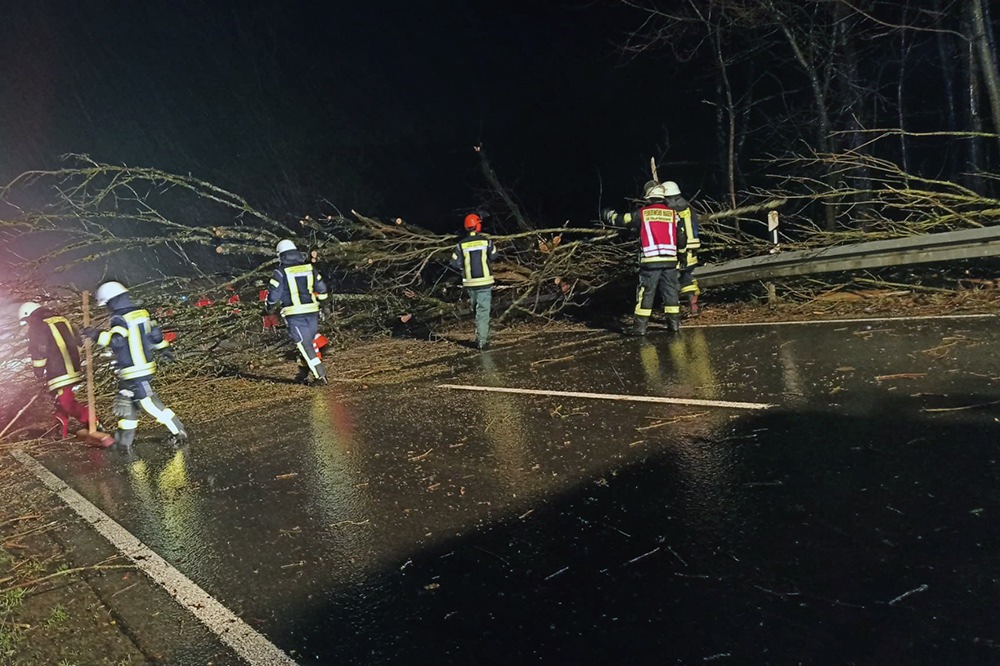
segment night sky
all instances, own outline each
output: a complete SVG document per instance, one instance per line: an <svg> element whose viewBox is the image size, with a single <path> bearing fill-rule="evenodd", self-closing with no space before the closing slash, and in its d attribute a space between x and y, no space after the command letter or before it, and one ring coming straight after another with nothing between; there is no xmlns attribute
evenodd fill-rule
<svg viewBox="0 0 1000 666"><path fill-rule="evenodd" d="M616 48L643 17L622 7L576 0L483 2L460 1L291 3L218 0L211 2L5 1L0 36L0 180L7 181L24 170L56 166L59 154L83 152L98 160L189 173L247 196L255 205L280 218L354 208L377 216L398 216L434 228L450 228L481 200L476 189L485 187L472 146L482 142L501 178L518 194L528 212L547 224L596 219L601 187L605 206L634 195L647 174L649 156L657 154L664 163L690 161L684 142L694 115L671 98L669 70L653 56L629 62ZM699 186L698 173L663 172L689 189Z"/></svg>

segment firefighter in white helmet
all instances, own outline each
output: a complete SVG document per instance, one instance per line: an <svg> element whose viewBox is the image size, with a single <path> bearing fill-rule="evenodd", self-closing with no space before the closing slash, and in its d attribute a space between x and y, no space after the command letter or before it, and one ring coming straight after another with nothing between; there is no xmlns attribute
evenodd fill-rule
<svg viewBox="0 0 1000 666"><path fill-rule="evenodd" d="M684 245L678 247L678 262L680 294L681 298L687 295L689 302L690 314L696 317L699 313L698 299L700 292L699 285L693 275L694 270L698 263L697 254L701 247L700 240L698 215L691 207L689 203L681 194L680 188L674 181L665 181L664 185L665 204L677 212L679 217L678 225L683 231Z"/></svg>
<svg viewBox="0 0 1000 666"><path fill-rule="evenodd" d="M313 344L317 334L320 308L326 305L328 290L322 276L306 255L298 249L293 241L285 239L279 242L276 247L279 263L270 280L266 301L265 313L278 307L285 321L289 336L295 345L304 363L300 368L298 380L305 382L311 379L314 383L323 385L327 384L327 374Z"/></svg>
<svg viewBox="0 0 1000 666"><path fill-rule="evenodd" d="M46 386L52 395L55 403L54 417L60 425L62 438L68 437L70 417L87 427L89 423L89 412L87 407L76 400L74 391L85 379L79 351L80 341L70 321L52 310L33 302L25 302L19 307L18 318L28 337L30 354L35 375L46 380Z"/></svg>
<svg viewBox="0 0 1000 666"><path fill-rule="evenodd" d="M644 204L633 211L622 215L610 208L603 211L602 216L608 224L624 226L639 233L639 281L634 312L636 324L627 334L639 336L645 335L652 312L656 293L660 294L669 331L679 331L680 321L677 258L678 245L684 242L679 236L682 232L678 225L678 213L664 202L664 185L651 181L644 187Z"/></svg>
<svg viewBox="0 0 1000 666"><path fill-rule="evenodd" d="M185 427L173 411L156 396L150 383L158 368L153 356L158 355L166 360L172 360L173 356L160 328L145 309L139 308L133 303L126 287L119 282L111 281L100 285L95 294L98 305L106 306L110 314L108 330L85 329L83 333L96 341L98 345L109 348L114 354L119 382L113 410L119 419L114 437L119 448L129 451L134 441L140 410L144 411L170 431L172 443L178 443L188 438Z"/></svg>

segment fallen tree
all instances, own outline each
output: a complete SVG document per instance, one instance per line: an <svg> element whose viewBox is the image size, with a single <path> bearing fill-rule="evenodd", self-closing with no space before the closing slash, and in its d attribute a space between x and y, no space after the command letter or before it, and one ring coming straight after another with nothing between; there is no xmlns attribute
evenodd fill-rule
<svg viewBox="0 0 1000 666"><path fill-rule="evenodd" d="M324 326L329 331L373 332L420 324L425 332L466 312L457 276L446 267L456 239L397 219L385 220L356 211L324 213L280 220L254 207L246 198L195 177L148 168L104 164L81 155L70 155L65 169L26 172L0 190L0 200L19 214L0 222L0 233L21 239L60 235L50 252L26 258L13 279L4 281L11 301L46 297L69 312L76 312L77 290L53 288L50 276L83 265L106 264L103 279L125 278L118 270L142 268L146 279L127 281L169 328L210 354L192 360L191 371L217 373L246 365L238 350L266 345L257 306L246 304L275 261L272 250L279 239L291 237L308 249L333 283L338 315ZM804 248L992 222L1000 203L948 181L921 178L860 152L789 158L778 164L787 175L778 191L750 191L736 209L697 200L709 259L766 253L771 246L764 238L746 234L747 220L759 220L780 206L786 221L785 247ZM582 225L543 226L528 218L477 147L483 171L495 194L496 217L508 220L514 231L492 235L499 250L495 317L502 322L518 319L550 319L587 305L594 295L611 286L628 291L634 270L634 240L593 220ZM835 202L840 210L851 200L864 215L854 230L833 234L809 225L805 207ZM812 172L816 160L841 171L840 183L857 182L852 173L863 169L872 187L863 192L794 174ZM191 303L204 293L217 305L195 309ZM228 302L230 293L241 294L240 307Z"/></svg>

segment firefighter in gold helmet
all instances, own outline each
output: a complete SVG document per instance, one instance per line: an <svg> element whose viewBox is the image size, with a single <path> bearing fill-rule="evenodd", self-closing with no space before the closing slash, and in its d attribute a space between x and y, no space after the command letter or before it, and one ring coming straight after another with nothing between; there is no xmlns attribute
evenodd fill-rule
<svg viewBox="0 0 1000 666"><path fill-rule="evenodd" d="M462 284L468 292L476 320L476 343L479 350L484 352L489 346L489 322L494 278L492 270L492 263L496 256L496 250L492 241L481 235L482 221L478 214L472 213L465 217L464 226L467 233L456 245L451 258L451 266L462 273Z"/></svg>
<svg viewBox="0 0 1000 666"><path fill-rule="evenodd" d="M85 381L79 351L80 341L70 321L48 308L33 302L26 302L20 306L18 314L20 325L24 326L29 340L29 351L36 376L45 379L47 388L51 393L55 402L54 418L60 423L62 438L68 437L70 418L76 419L86 427L89 423L89 410L75 399L74 389Z"/></svg>
<svg viewBox="0 0 1000 666"><path fill-rule="evenodd" d="M612 209L605 209L601 215L608 224L625 226L639 234L639 281L634 312L636 325L627 334L639 336L645 335L652 312L656 294L660 293L669 331L678 331L680 324L679 295L677 264L678 247L684 245L683 229L678 227L678 213L664 202L664 186L652 181L645 186L644 204L630 213L620 214Z"/></svg>

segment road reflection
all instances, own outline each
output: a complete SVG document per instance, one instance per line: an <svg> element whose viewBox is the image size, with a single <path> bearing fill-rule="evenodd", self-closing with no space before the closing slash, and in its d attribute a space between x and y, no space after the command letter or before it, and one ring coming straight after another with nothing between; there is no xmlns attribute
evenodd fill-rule
<svg viewBox="0 0 1000 666"><path fill-rule="evenodd" d="M481 426L498 464L494 475L506 492L515 491L527 480L529 463L528 452L530 429L526 428L520 404L524 399L510 394L496 393L481 393L479 399L483 417ZM510 382L497 367L494 356L491 352L479 355L484 384L488 386L507 386Z"/></svg>
<svg viewBox="0 0 1000 666"><path fill-rule="evenodd" d="M671 408L663 418L664 426L649 431L670 438L667 450L672 456L685 505L680 513L685 524L711 540L723 540L728 532L739 522L740 494L734 487L738 477L739 456L738 449L726 442L708 440L711 434L721 422L719 411L702 408ZM654 395L688 396L716 400L719 396L717 380L712 366L710 345L703 329L685 330L667 340L643 340L639 351L640 363L648 392ZM669 437L679 429L685 434L681 437ZM667 353L665 357L660 354L665 346Z"/></svg>
<svg viewBox="0 0 1000 666"><path fill-rule="evenodd" d="M189 453L185 447L163 455L163 451L146 458L129 460L126 464L126 476L133 495L126 508L131 513L139 516L141 528L138 536L149 544L158 546L157 552L192 575L211 575L219 566L218 554L212 548L214 531L210 517L205 512L204 496L191 484L188 471Z"/></svg>
<svg viewBox="0 0 1000 666"><path fill-rule="evenodd" d="M306 500L328 543L328 553L344 566L343 574L350 572L357 574L366 567L376 562L376 553L372 543L372 517L374 509L367 479L361 464L371 452L364 437L357 437L354 410L343 393L333 387L314 394L310 404L310 418L311 434L308 447L311 463L303 466L308 491Z"/></svg>

